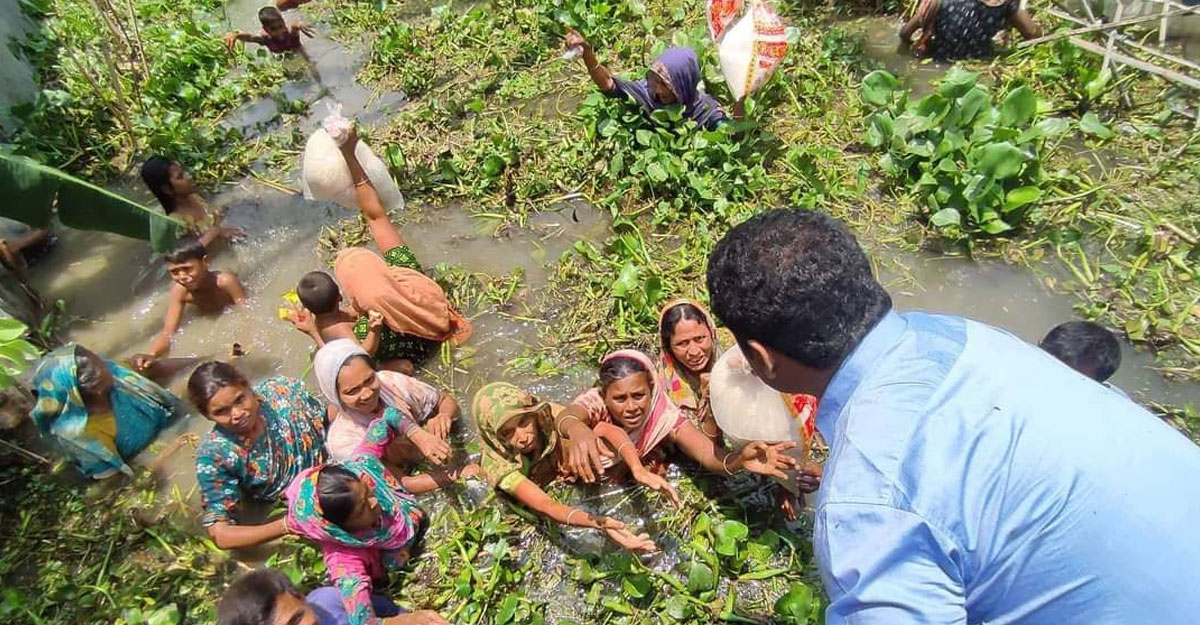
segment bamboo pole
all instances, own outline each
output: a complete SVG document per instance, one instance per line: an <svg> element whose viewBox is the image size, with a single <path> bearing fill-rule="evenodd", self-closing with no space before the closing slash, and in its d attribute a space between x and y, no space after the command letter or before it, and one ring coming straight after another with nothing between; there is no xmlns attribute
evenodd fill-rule
<svg viewBox="0 0 1200 625"><path fill-rule="evenodd" d="M1055 33L1019 43L1018 48L1028 47L1034 45L1090 33L1101 32L1156 20L1159 16L1151 15L1126 19L1121 21L1085 27L1068 31ZM1166 14L1168 17L1185 13L1191 13L1200 14L1200 6L1195 7L1185 7L1173 10Z"/></svg>
<svg viewBox="0 0 1200 625"><path fill-rule="evenodd" d="M1135 68L1161 77L1181 85L1200 90L1200 80L1185 75L1175 71L1166 69L1139 59L1120 53L1113 52L1112 58L1116 61ZM1103 56L1107 53L1103 47L1078 37L1072 36L1069 40L1076 46L1087 51Z"/></svg>
<svg viewBox="0 0 1200 625"><path fill-rule="evenodd" d="M1168 11L1170 7L1170 2L1163 2L1161 14L1162 15L1159 28L1159 47L1165 46L1168 29L1168 22L1169 16Z"/></svg>
<svg viewBox="0 0 1200 625"><path fill-rule="evenodd" d="M1200 65L1187 59L1165 52L1154 47L1139 43L1122 33L1118 33L1115 37L1120 44L1184 67L1200 72ZM1047 13L1055 17L1086 27L1090 23L1065 12L1054 9L1046 9Z"/></svg>

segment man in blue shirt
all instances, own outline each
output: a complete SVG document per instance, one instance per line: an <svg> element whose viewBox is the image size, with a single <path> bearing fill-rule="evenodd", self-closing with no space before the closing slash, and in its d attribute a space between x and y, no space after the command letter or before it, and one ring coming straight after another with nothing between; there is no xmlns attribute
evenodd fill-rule
<svg viewBox="0 0 1200 625"><path fill-rule="evenodd" d="M1200 448L1131 402L1074 371L1037 348L995 328L959 317L891 311L891 298L872 276L870 263L845 226L822 213L777 210L760 215L733 229L715 248L708 265L708 285L714 312L733 332L756 373L776 390L820 397L817 426L831 447L816 505L814 540L820 571L830 598L828 624L1182 625L1200 622Z"/></svg>

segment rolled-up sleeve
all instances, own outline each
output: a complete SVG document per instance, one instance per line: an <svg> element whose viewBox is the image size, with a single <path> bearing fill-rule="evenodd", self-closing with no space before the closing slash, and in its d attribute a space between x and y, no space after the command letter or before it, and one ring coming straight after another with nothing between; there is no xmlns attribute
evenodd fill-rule
<svg viewBox="0 0 1200 625"><path fill-rule="evenodd" d="M814 541L821 574L830 598L826 619L827 625L938 625L965 624L967 618L958 549L945 535L917 514L881 504L857 503L826 503L817 513Z"/></svg>

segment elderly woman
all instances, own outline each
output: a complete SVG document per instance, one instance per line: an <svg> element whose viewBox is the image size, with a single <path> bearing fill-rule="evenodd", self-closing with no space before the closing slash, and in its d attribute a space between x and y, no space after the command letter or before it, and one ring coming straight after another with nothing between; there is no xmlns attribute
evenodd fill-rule
<svg viewBox="0 0 1200 625"><path fill-rule="evenodd" d="M598 62L591 44L576 29L569 29L565 38L565 47L579 49L590 76L601 92L608 96L620 98L629 97L639 104L647 115L664 106L682 104L685 117L694 121L703 128L711 130L720 123L727 120L727 116L713 97L699 90L701 77L699 65L694 50L684 47L673 47L667 50L652 64L644 80L632 81L613 76L610 70ZM739 99L734 108L735 117L742 117L743 102Z"/></svg>
<svg viewBox="0 0 1200 625"><path fill-rule="evenodd" d="M33 390L38 398L30 416L43 434L51 436L70 454L83 474L96 479L101 479L120 473L133 474L127 462L156 439L159 432L182 413L178 399L155 383L114 361L101 359L98 355L76 344L68 344L45 355L34 373Z"/></svg>
<svg viewBox="0 0 1200 625"><path fill-rule="evenodd" d="M730 475L742 470L786 479L785 471L795 468L795 459L784 453L796 446L795 442L765 443L761 441L751 441L737 452L719 453L716 445L681 414L668 398L650 358L636 350L620 350L605 357L600 366L598 386L583 393L556 418L555 431L569 438L568 467L587 483L595 481L617 462L612 452L604 449L597 439L599 428L607 424L616 425L625 431L634 445L636 454L643 462L653 465L661 464L663 443L674 443L685 454L710 471Z"/></svg>
<svg viewBox="0 0 1200 625"><path fill-rule="evenodd" d="M562 406L542 401L527 392L507 383L492 383L481 388L476 394L472 403L472 412L478 425L483 445L483 473L491 486L508 494L539 515L564 525L599 529L620 546L635 552L653 551L656 546L646 534L634 535L621 521L605 516L597 516L554 500L543 490L544 486L557 479L573 479L555 425L555 420L562 412ZM661 489L665 481L647 472L634 459L636 473L650 483L651 488ZM627 438L620 445L629 445Z"/></svg>
<svg viewBox="0 0 1200 625"><path fill-rule="evenodd" d="M697 302L681 299L668 303L660 312L659 330L661 350L658 361L658 374L667 395L693 426L717 445L722 445L722 434L713 417L710 405L708 380L713 365L722 353L717 331L707 310Z"/></svg>

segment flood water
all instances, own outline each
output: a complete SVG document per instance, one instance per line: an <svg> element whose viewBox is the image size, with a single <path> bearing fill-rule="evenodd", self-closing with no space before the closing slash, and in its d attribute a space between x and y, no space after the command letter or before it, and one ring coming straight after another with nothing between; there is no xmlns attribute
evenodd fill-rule
<svg viewBox="0 0 1200 625"><path fill-rule="evenodd" d="M532 216L521 228L471 214L470 207L452 205L433 207L410 201L400 230L426 269L443 264L494 277L520 271L523 284L508 306L468 310L476 329L470 341L458 350L452 367L435 361L419 374L437 385L451 387L463 407L482 383L502 379L526 386L545 398L565 402L591 383L592 373L585 365L541 380L513 372L513 361L539 345L539 321L524 314L549 279L556 260L578 240L603 241L609 234L607 218L581 202L565 201ZM236 363L252 379L278 374L301 377L308 371L312 341L276 316L282 297L306 271L322 268L316 240L322 229L356 214L330 203L312 202L248 178L207 195L210 205L228 207L227 223L246 230L246 240L220 248L210 259L214 269L237 273L247 288L249 303L216 319L187 314L170 355L230 359L231 345L238 342L246 352ZM112 235L61 230L59 245L33 272L34 283L48 300L64 299L73 321L67 337L111 358L143 352L160 328L169 281L162 266L145 244ZM877 245L871 249L898 307L960 314L1001 327L1034 342L1053 326L1073 318L1073 298L1053 293L1029 270L1004 264L915 254ZM315 128L329 104L341 103L345 114L371 125L393 114L404 105L403 93L373 93L353 80L365 54L319 35L329 27L318 24L318 38L304 42L314 66L309 78L287 84L287 97L309 101L309 115L298 123L305 132ZM1151 368L1152 356L1125 345L1125 363L1113 382L1139 399L1200 405L1200 385L1169 383ZM946 68L900 56L895 49L895 24L874 18L861 22L869 53L920 90ZM227 123L259 132L279 132L278 107L269 99L243 106ZM181 450L162 466L166 485L196 503L192 454ZM566 597L557 584L532 587L530 597L551 602L549 615L571 616L579 597ZM228 27L256 31L258 1L236 0L228 6ZM578 494L589 509L606 513L629 504L622 490ZM203 434L211 425L193 413L162 437L165 442L182 433ZM564 538L574 550L600 549L595 532L580 532ZM565 554L558 550L545 556L545 569L564 581ZM679 564L678 550L671 550L653 566L665 570ZM185 376L179 376L170 387L182 397ZM130 187L128 194L150 202L149 193ZM298 189L294 170L282 182ZM157 450L153 446L140 461L145 463Z"/></svg>

